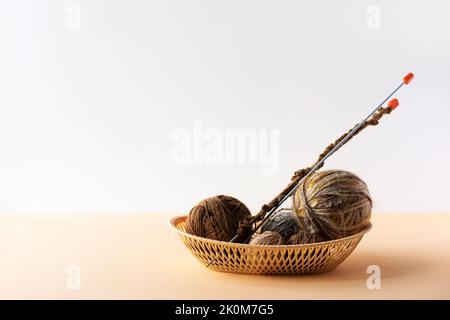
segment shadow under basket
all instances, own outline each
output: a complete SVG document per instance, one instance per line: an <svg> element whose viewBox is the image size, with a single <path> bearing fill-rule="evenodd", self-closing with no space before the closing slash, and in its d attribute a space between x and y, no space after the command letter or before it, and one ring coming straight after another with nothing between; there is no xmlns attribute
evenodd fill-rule
<svg viewBox="0 0 450 320"><path fill-rule="evenodd" d="M196 236L185 232L185 223L187 216L180 216L172 219L169 224L177 233L191 253L205 266L212 261L208 268L216 271L227 272L253 274L313 274L331 271L346 259L356 247L365 233L371 229L371 224L360 232L351 236L331 241L301 245L260 245L240 244L214 240Z"/></svg>

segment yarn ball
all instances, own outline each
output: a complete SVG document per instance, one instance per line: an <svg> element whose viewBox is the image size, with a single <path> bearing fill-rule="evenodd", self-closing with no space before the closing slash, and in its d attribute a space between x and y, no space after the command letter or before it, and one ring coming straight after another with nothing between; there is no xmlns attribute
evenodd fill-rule
<svg viewBox="0 0 450 320"><path fill-rule="evenodd" d="M233 197L224 195L218 195L202 200L190 210L185 226L186 232L198 236L221 241L229 241L236 235L240 221L251 214L246 205L239 200Z"/></svg>
<svg viewBox="0 0 450 320"><path fill-rule="evenodd" d="M307 244L312 243L316 243L326 241L323 237L320 232L311 233L303 231L301 231L291 236L287 242L287 244L292 245Z"/></svg>
<svg viewBox="0 0 450 320"><path fill-rule="evenodd" d="M295 234L300 231L300 223L298 218L292 210L288 209L281 209L274 213L272 217L265 222L265 224L261 226L261 232L270 231L274 231L279 233L283 238L284 242L288 242L289 238Z"/></svg>
<svg viewBox="0 0 450 320"><path fill-rule="evenodd" d="M265 231L264 233L258 234L251 239L250 244L255 245L283 245L284 243L283 237L277 232L271 231Z"/></svg>
<svg viewBox="0 0 450 320"><path fill-rule="evenodd" d="M294 194L293 201L293 210L298 217L302 229L308 234L313 234L326 240L332 240L352 235L364 229L370 222L372 205L372 201L366 183L354 174L346 171L338 170L329 170L315 173L303 181Z"/></svg>

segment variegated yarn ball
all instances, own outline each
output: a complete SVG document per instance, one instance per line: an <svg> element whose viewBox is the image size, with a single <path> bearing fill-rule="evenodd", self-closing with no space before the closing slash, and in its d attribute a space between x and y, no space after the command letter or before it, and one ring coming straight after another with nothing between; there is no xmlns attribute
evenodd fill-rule
<svg viewBox="0 0 450 320"><path fill-rule="evenodd" d="M294 194L293 201L293 210L299 219L302 232L306 233L305 239L314 238L328 240L336 239L352 235L361 231L369 225L371 216L372 202L369 191L365 182L354 174L346 171L338 170L329 170L316 172L302 182Z"/></svg>
<svg viewBox="0 0 450 320"><path fill-rule="evenodd" d="M321 242L325 241L325 240L319 232L313 233L308 232L303 230L291 236L287 242L287 244L292 245L297 245L315 243Z"/></svg>

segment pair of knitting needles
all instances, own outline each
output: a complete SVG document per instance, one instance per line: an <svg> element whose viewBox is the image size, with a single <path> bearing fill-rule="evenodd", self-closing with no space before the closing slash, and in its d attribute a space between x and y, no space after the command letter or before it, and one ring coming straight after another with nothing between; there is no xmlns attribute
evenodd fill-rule
<svg viewBox="0 0 450 320"><path fill-rule="evenodd" d="M408 73L403 79L402 83L396 88L372 111L356 126L348 133L342 141L341 141L320 161L301 179L299 181L282 199L276 206L269 211L265 217L255 228L250 234L244 243L248 242L252 235L258 231L265 223L288 198L292 195L305 179L306 179L312 174L333 154L338 150L356 133L358 129L362 127L366 121L372 117L399 89L408 84L414 77L414 73ZM398 99L394 98L388 102L388 107L394 110L399 104ZM236 234L229 242L233 243L240 237ZM208 262L207 268L216 260L214 259Z"/></svg>

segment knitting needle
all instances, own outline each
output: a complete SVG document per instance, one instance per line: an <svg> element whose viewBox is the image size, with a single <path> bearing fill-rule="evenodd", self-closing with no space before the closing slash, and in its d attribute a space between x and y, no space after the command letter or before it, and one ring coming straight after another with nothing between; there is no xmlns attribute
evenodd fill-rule
<svg viewBox="0 0 450 320"><path fill-rule="evenodd" d="M369 119L376 113L385 102L389 99L404 85L408 84L414 77L413 73L410 73L404 77L402 83L393 91L365 118L355 127L351 130L343 140L339 143L320 161L303 177L289 193L284 196L278 205L271 210L256 228L252 231L247 240L268 220L279 207L283 203L293 194L303 181L313 173L333 154L352 137L357 130ZM392 99L388 105L392 110L396 108L399 104L398 99ZM237 235L231 239L230 242L236 241L239 235Z"/></svg>
<svg viewBox="0 0 450 320"><path fill-rule="evenodd" d="M286 200L291 196L306 178L307 178L319 168L320 168L323 163L354 135L357 130L363 126L365 122L373 116L403 85L408 85L415 75L412 73L408 73L403 79L402 83L395 89L367 116L345 136L345 138L341 141L320 161L294 186L281 200L278 205L271 209L260 223L250 234L244 243L248 241L254 233L258 231L265 223ZM399 104L398 99L394 99L389 101L388 105L393 111ZM237 234L229 241L232 243L238 239L239 235ZM216 259L212 259L207 265L208 268Z"/></svg>

